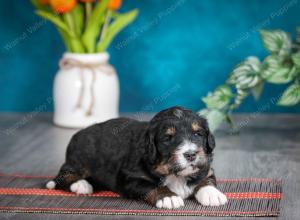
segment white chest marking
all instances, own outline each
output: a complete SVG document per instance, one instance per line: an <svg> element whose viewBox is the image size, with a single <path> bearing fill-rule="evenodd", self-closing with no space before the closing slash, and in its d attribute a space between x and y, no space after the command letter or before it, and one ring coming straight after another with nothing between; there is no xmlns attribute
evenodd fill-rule
<svg viewBox="0 0 300 220"><path fill-rule="evenodd" d="M193 193L195 186L188 186L185 178L180 176L170 175L166 177L166 178L163 185L167 186L171 191L175 193L183 199L185 199L187 198Z"/></svg>

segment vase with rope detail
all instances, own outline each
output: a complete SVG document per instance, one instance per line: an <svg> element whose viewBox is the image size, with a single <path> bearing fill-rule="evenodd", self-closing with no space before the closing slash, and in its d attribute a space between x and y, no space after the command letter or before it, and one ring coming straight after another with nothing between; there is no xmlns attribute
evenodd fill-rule
<svg viewBox="0 0 300 220"><path fill-rule="evenodd" d="M101 122L118 117L119 93L119 81L115 70L108 62L110 54L106 53L90 54L65 53L60 62L60 69L55 77L54 86L54 123L59 126L74 128L83 128L93 124Z"/></svg>

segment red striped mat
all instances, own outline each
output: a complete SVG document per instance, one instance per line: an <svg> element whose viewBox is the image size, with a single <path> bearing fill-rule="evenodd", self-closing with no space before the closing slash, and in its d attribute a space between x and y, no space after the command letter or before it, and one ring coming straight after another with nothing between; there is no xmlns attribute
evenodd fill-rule
<svg viewBox="0 0 300 220"><path fill-rule="evenodd" d="M245 179L220 179L218 182L218 188L225 193L229 200L226 205L218 207L206 207L202 206L196 201L192 199L185 201L185 206L179 209L170 210L158 209L140 201L124 199L117 194L112 192L106 191L97 192L91 195L82 195L78 196L73 193L59 190L49 190L44 188L45 183L52 177L48 176L32 176L16 174L10 175L4 174L0 174L0 212L42 213L88 214L109 215L159 215L182 216L278 216L280 209L280 201L282 197L282 182L278 180L270 179L249 178Z"/></svg>

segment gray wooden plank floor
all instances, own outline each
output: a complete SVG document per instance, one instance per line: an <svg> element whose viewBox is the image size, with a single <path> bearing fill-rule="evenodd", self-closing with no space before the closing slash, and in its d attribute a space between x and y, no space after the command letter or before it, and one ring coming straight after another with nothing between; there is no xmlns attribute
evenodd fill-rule
<svg viewBox="0 0 300 220"><path fill-rule="evenodd" d="M215 151L214 166L218 178L233 178L250 177L279 178L284 180L284 195L282 203L281 215L278 219L285 219L290 220L300 219L300 115L265 115L249 114L236 116L237 125L242 128L239 135L229 133L225 127L216 133L217 146ZM0 172L9 173L19 173L41 175L55 175L63 161L66 146L71 136L76 130L60 128L52 125L50 113L36 113L22 114L0 113ZM108 216L78 215L79 216L47 214L16 214L0 213L0 219L112 219L153 219L154 217ZM178 217L155 217L156 219L219 219L221 218ZM150 115L143 115L144 120L149 119ZM240 219L238 218L222 218L225 219ZM137 115L131 115L132 118Z"/></svg>

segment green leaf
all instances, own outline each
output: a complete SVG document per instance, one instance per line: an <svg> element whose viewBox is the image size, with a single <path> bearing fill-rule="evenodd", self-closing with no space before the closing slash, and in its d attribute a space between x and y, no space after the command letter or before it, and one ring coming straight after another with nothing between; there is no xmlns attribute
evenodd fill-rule
<svg viewBox="0 0 300 220"><path fill-rule="evenodd" d="M296 68L294 67L291 69L287 67L282 67L275 72L269 77L266 80L271 83L278 84L285 84L291 81L294 77L296 72Z"/></svg>
<svg viewBox="0 0 300 220"><path fill-rule="evenodd" d="M204 109L199 112L200 116L201 115L207 119L210 130L213 132L218 128L219 128L223 121L226 120L226 114L218 110L214 110Z"/></svg>
<svg viewBox="0 0 300 220"><path fill-rule="evenodd" d="M121 13L120 13L116 11L111 11L111 17L112 19L116 19Z"/></svg>
<svg viewBox="0 0 300 220"><path fill-rule="evenodd" d="M228 99L232 97L232 93L231 88L227 85L221 85L223 86L219 86L216 92L217 96L218 94L220 95L222 99Z"/></svg>
<svg viewBox="0 0 300 220"><path fill-rule="evenodd" d="M287 88L281 97L277 104L279 105L286 106L292 106L298 104L300 100L300 85L298 84L293 84Z"/></svg>
<svg viewBox="0 0 300 220"><path fill-rule="evenodd" d="M300 68L300 52L298 52L293 54L292 55L292 59L294 64L299 68Z"/></svg>
<svg viewBox="0 0 300 220"><path fill-rule="evenodd" d="M297 27L297 32L296 43L298 46L299 48L300 44L300 27Z"/></svg>
<svg viewBox="0 0 300 220"><path fill-rule="evenodd" d="M37 14L46 19L47 20L51 21L56 26L60 33L63 39L67 49L72 52L84 53L84 48L80 41L80 39L76 37L75 33L71 30L74 26L74 24L71 28L71 23L70 25L70 29L68 26L59 16L54 14L50 12L42 11L37 11ZM70 14L68 13L63 15L66 21L71 22L70 20L72 19Z"/></svg>
<svg viewBox="0 0 300 220"><path fill-rule="evenodd" d="M103 39L98 43L97 47L97 51L100 52L105 51L111 42L118 33L135 19L138 14L138 10L134 9L129 12L122 14L117 15L113 23L108 27L107 32Z"/></svg>
<svg viewBox="0 0 300 220"><path fill-rule="evenodd" d="M289 36L286 32L279 30L271 30L273 31L262 30L261 32L260 30L261 37L265 48L270 52L274 54L276 54L280 56L283 56L289 53L290 53L292 44Z"/></svg>
<svg viewBox="0 0 300 220"><path fill-rule="evenodd" d="M262 77L268 82L276 84L284 84L289 82L294 78L296 73L297 73L296 69L294 66L286 65L281 64L281 62L277 56L273 55L271 55L266 58L263 65Z"/></svg>
<svg viewBox="0 0 300 220"><path fill-rule="evenodd" d="M230 75L230 76L227 82L230 84L234 85L238 89L245 89L254 87L261 82L260 72L261 68L261 64L258 58L254 57L248 57L246 60L237 65Z"/></svg>
<svg viewBox="0 0 300 220"><path fill-rule="evenodd" d="M50 21L51 22L58 28L62 31L63 31L71 37L75 37L74 33L73 33L69 30L67 26L62 20L59 16L56 15L49 12L44 11L40 10L36 11L36 15L37 14L45 19Z"/></svg>
<svg viewBox="0 0 300 220"><path fill-rule="evenodd" d="M249 96L249 92L248 90L238 89L237 89L236 93L237 92L235 97L234 102L231 106L230 104L230 109L232 110L238 108L244 99L247 98L248 94Z"/></svg>
<svg viewBox="0 0 300 220"><path fill-rule="evenodd" d="M228 85L224 85L219 87L212 93L209 93L207 96L202 98L202 101L206 104L207 108L212 109L221 109L228 105L229 104L232 97L232 92L229 86Z"/></svg>
<svg viewBox="0 0 300 220"><path fill-rule="evenodd" d="M96 49L96 40L99 35L101 29L101 25L102 25L104 21L105 13L106 12L109 0L102 0L98 3L97 3L93 11L86 27L83 34L82 38L83 44L84 44L86 48L88 53L94 53Z"/></svg>
<svg viewBox="0 0 300 220"><path fill-rule="evenodd" d="M34 6L35 8L39 10L50 11L50 8L46 5L40 3L39 0L31 0L31 2Z"/></svg>
<svg viewBox="0 0 300 220"><path fill-rule="evenodd" d="M260 98L264 87L264 83L262 82L260 83L251 89L251 91L253 96L256 101L260 99L258 98Z"/></svg>
<svg viewBox="0 0 300 220"><path fill-rule="evenodd" d="M263 63L262 77L265 79L269 78L270 76L274 74L274 72L275 72L282 67L282 63L276 55L271 55L266 57Z"/></svg>

